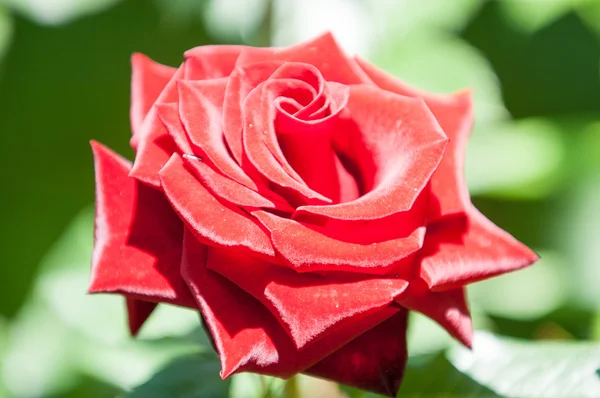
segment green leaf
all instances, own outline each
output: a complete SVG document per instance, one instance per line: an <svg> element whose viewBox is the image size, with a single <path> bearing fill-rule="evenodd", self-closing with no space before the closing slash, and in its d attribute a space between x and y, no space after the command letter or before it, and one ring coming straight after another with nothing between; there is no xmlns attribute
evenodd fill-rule
<svg viewBox="0 0 600 398"><path fill-rule="evenodd" d="M130 393L126 395L126 398L161 398L165 397L174 398L219 398L228 396L229 386L229 381L220 379L219 375L220 365L217 358L212 355L194 355L181 358L171 363L156 374L147 382L133 389Z"/></svg>
<svg viewBox="0 0 600 398"><path fill-rule="evenodd" d="M552 0L534 1L512 0L507 0L499 2L503 11L513 24L518 27L529 33L534 32L548 25L565 14L572 10L596 1L597 0Z"/></svg>
<svg viewBox="0 0 600 398"><path fill-rule="evenodd" d="M585 342L538 342L534 343L499 337L484 332L480 332L475 335L472 351L462 347L456 347L449 352L449 357L456 368L476 382L502 396L515 397L551 397L570 398L597 397L600 392L600 344Z"/></svg>
<svg viewBox="0 0 600 398"><path fill-rule="evenodd" d="M402 385L397 396L404 398L492 398L500 396L487 388L479 384L467 375L460 372L442 354L432 355L410 358Z"/></svg>

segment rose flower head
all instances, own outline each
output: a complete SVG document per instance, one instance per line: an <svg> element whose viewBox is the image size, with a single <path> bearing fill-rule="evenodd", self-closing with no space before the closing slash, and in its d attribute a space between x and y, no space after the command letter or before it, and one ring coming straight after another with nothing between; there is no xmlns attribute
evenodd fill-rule
<svg viewBox="0 0 600 398"><path fill-rule="evenodd" d="M439 96L414 89L364 60L347 56L328 33L311 41L287 48L259 48L223 45L197 47L187 51L179 69L161 65L138 53L132 56L131 144L136 153L133 164L94 141L96 188L95 243L89 292L118 293L126 298L131 333L135 335L159 302L185 307L200 312L222 363L222 378L245 371L286 378L304 373L394 397L399 387L407 358L406 327L408 310L417 311L435 320L464 345L471 346L472 326L465 296L464 285L530 265L538 256L480 214L471 203L463 174L464 154L474 115L469 91Z"/></svg>

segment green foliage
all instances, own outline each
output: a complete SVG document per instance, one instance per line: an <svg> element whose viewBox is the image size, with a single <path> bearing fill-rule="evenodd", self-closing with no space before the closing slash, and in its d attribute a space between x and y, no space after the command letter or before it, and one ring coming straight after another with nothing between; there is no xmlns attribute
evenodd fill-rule
<svg viewBox="0 0 600 398"><path fill-rule="evenodd" d="M533 343L497 337L493 335L481 332L475 336L473 352L460 346L450 351L449 356L454 366L464 374L498 394L509 397L597 397L600 390L600 343L546 342Z"/></svg>
<svg viewBox="0 0 600 398"><path fill-rule="evenodd" d="M215 398L228 397L229 382L220 380L214 376L220 371L220 365L216 356L198 355L194 356L186 356L178 359L171 363L156 374L147 382L135 388L125 396L128 398L161 398L165 397L182 398Z"/></svg>
<svg viewBox="0 0 600 398"><path fill-rule="evenodd" d="M476 120L466 159L466 176L476 206L494 222L540 253L543 260L531 268L468 287L471 309L478 333L472 353L455 345L446 332L423 316L411 314L409 334L409 364L399 397L600 397L600 291L597 284L600 279L600 156L600 2L596 0L491 1L467 0L380 1L356 0L342 13L317 3L311 23L338 22L341 14L360 24L333 33L361 39L368 52L362 55L405 80L430 91L449 92L471 86L474 92ZM59 2L0 0L0 129L3 139L0 149L3 189L0 206L3 287L0 291L0 396L17 398L186 397L278 398L298 393L300 397L337 397L337 386L304 376L295 379L295 388L279 379L250 374L234 375L229 382L219 380L219 364L194 312L160 305L135 341L127 335L123 300L117 296L85 296L92 243L93 172L88 140L96 138L130 158L132 153L128 146L129 56L136 50L166 64L179 65L184 49L208 43L239 42L266 44L271 36L300 40L294 29L307 26L306 21L280 22L290 2L253 0L231 13L226 1L158 0L63 0ZM376 395L345 387L340 388L349 398L372 398ZM310 7L298 1L293 7Z"/></svg>

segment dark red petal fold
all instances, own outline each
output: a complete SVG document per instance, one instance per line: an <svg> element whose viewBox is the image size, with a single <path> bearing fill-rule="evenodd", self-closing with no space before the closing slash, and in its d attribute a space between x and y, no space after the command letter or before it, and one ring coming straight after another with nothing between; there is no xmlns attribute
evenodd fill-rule
<svg viewBox="0 0 600 398"><path fill-rule="evenodd" d="M138 53L134 53L131 58L132 69L131 88L131 98L130 115L132 134L134 137L141 126L146 116L164 88L175 73L177 69L160 64L153 61L145 55ZM137 148L137 139L132 138L132 147Z"/></svg>
<svg viewBox="0 0 600 398"><path fill-rule="evenodd" d="M143 325L148 318L157 306L157 303L140 300L129 297L125 297L128 316L128 321L130 333L132 336L136 336Z"/></svg>
<svg viewBox="0 0 600 398"><path fill-rule="evenodd" d="M276 250L285 260L288 265L298 272L331 271L357 272L371 274L385 274L396 264L421 248L425 232L425 226L416 229L406 236L377 243L368 244L350 243L329 237L299 222L285 218L263 211L252 212L268 230L271 234L271 239Z"/></svg>
<svg viewBox="0 0 600 398"><path fill-rule="evenodd" d="M432 292L422 280L418 279L410 282L408 289L400 296L395 300L401 305L407 309L419 312L434 320L447 330L453 337L468 347L472 346L472 323L469 310L467 304L466 293L463 287L441 292Z"/></svg>
<svg viewBox="0 0 600 398"><path fill-rule="evenodd" d="M401 383L408 355L406 345L407 311L401 311L387 320L374 327L307 370L305 373L331 380L365 390L392 397L396 396Z"/></svg>
<svg viewBox="0 0 600 398"><path fill-rule="evenodd" d="M330 199L309 188L287 163L280 163L277 156L269 147L268 140L275 141L275 143L271 142L271 147L276 144L276 134L274 130L275 108L271 101L272 97L268 92L270 88L266 83L262 83L250 92L243 105L245 124L243 128L242 142L244 151L242 164L245 170L250 173L255 169L266 181L279 188L278 192L292 203L331 203ZM271 82L279 82L275 80Z"/></svg>
<svg viewBox="0 0 600 398"><path fill-rule="evenodd" d="M261 260L237 254L229 250L209 248L208 252L207 267L232 281L264 304L278 319L299 349L339 329L356 325L358 320L380 311L391 304L394 298L400 295L408 285L407 281L396 278L375 278L343 273L322 275L312 273L300 274L288 269L269 264ZM354 328L355 337L374 325L365 324L365 329Z"/></svg>
<svg viewBox="0 0 600 398"><path fill-rule="evenodd" d="M226 206L218 200L194 176L185 164L181 156L174 153L170 160L159 173L163 191L172 206L181 218L196 235L198 239L210 245L224 247L231 249L242 249L266 256L274 256L274 250L267 233L263 231L254 218L238 209Z"/></svg>
<svg viewBox="0 0 600 398"><path fill-rule="evenodd" d="M131 165L127 161L100 144L92 142L95 161L96 185L96 197L95 238L89 292L107 292L118 293L148 301L166 302L184 306L195 307L195 303L181 277L177 266L181 260L183 225L171 208L162 193L127 176Z"/></svg>
<svg viewBox="0 0 600 398"><path fill-rule="evenodd" d="M449 289L488 278L500 274L525 267L538 260L537 254L491 222L475 209L471 207L467 217L460 216L450 217L440 220L428 227L428 231L426 236L420 266L420 275L426 281L430 288L437 291Z"/></svg>
<svg viewBox="0 0 600 398"><path fill-rule="evenodd" d="M365 194L354 201L327 206L302 206L297 209L295 217L304 213L322 215L331 218L349 220L365 220L374 219L409 210L426 185L440 162L448 139L423 101L390 93L370 86L351 86L349 99L347 107L348 111L343 124L334 133L335 148L339 155L352 161L359 175L361 189Z"/></svg>

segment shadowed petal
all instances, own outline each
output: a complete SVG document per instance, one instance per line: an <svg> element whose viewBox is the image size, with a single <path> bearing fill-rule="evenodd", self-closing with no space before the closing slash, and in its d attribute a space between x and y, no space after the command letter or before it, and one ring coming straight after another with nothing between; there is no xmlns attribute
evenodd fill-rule
<svg viewBox="0 0 600 398"><path fill-rule="evenodd" d="M399 304L408 309L419 312L434 320L447 330L450 334L467 347L471 347L473 334L471 316L467 305L466 294L464 288L459 288L442 292L434 292L430 291L422 280L418 280L410 281L408 289L396 299Z"/></svg>
<svg viewBox="0 0 600 398"><path fill-rule="evenodd" d="M216 346L222 365L221 377L225 378L237 372L248 371L286 378L305 370L346 344L356 336L355 331L368 329L367 325L376 325L394 315L399 309L390 307L360 319L348 326L322 338L300 350L296 348L275 317L256 299L220 275L206 268L205 264L207 247L198 242L190 232L186 232L184 239L184 251L182 263L182 273L197 301Z"/></svg>
<svg viewBox="0 0 600 398"><path fill-rule="evenodd" d="M384 395L395 397L400 386L408 356L406 346L407 311L402 311L371 329L307 370L307 374L331 380L365 390Z"/></svg>
<svg viewBox="0 0 600 398"><path fill-rule="evenodd" d="M140 300L134 298L126 297L126 304L128 316L128 321L130 333L132 336L136 336L141 328L145 322L155 309L157 305L157 303Z"/></svg>
<svg viewBox="0 0 600 398"><path fill-rule="evenodd" d="M261 260L237 254L230 251L214 248L209 248L206 267L219 273L239 286L264 304L278 319L300 350L308 344L312 344L325 336L350 325L356 325L357 321L384 309L392 303L394 298L402 293L408 284L405 280L397 278L376 278L354 274L337 273L324 275L311 273L299 274L291 270L267 263ZM355 337L374 326L366 324L364 329L354 328Z"/></svg>
<svg viewBox="0 0 600 398"><path fill-rule="evenodd" d="M89 292L107 292L118 293L148 301L166 302L195 308L195 304L176 266L181 262L181 252L183 225L171 208L162 193L127 176L131 164L98 143L92 142L95 160L96 182L96 202L95 239Z"/></svg>

